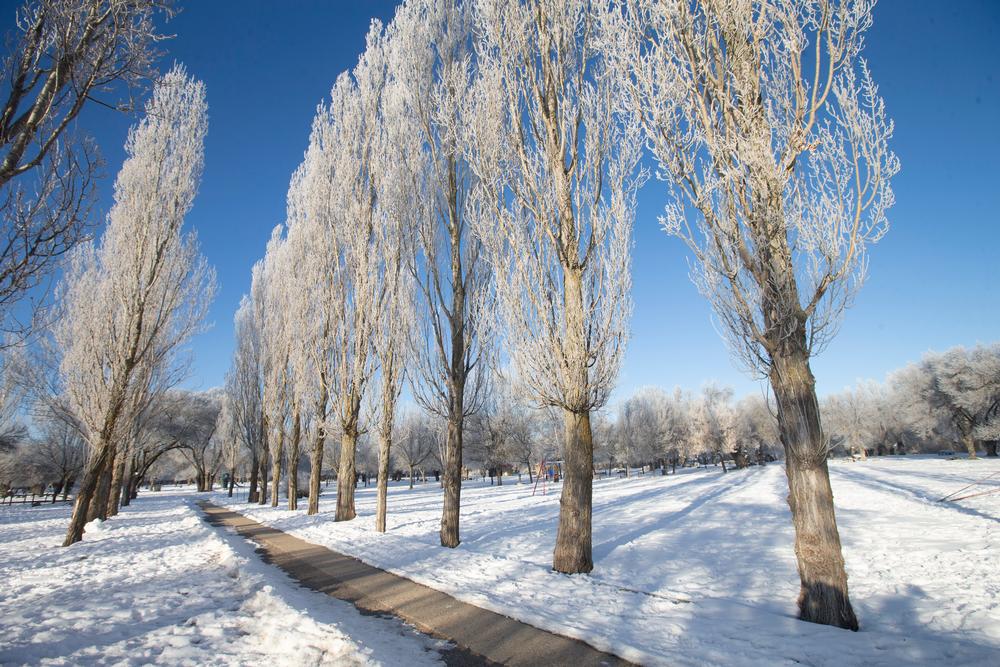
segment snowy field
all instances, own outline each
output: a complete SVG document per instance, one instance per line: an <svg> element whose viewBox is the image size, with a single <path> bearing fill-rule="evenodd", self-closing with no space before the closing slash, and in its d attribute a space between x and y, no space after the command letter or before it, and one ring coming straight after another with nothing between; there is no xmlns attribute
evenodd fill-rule
<svg viewBox="0 0 1000 667"><path fill-rule="evenodd" d="M249 542L203 523L192 492L147 493L109 522L89 524L84 541L64 550L59 546L68 522L68 506L0 507L0 665L164 664L169 665L412 665L438 663L437 646L398 622L361 615L351 605L297 587L280 571L259 561Z"/></svg>
<svg viewBox="0 0 1000 667"><path fill-rule="evenodd" d="M998 460L946 460L936 457L905 457L830 464L853 601L863 629L856 633L795 621L795 600L798 590L784 472L780 464L723 474L720 468L688 469L675 476L597 481L594 496L594 573L569 577L550 571L558 507L558 485L549 485L548 495L534 498L527 483L494 487L476 481L463 488L462 545L454 551L437 546L442 495L433 481L411 490L399 485L390 490L388 534L374 533L374 487L358 488L358 519L335 525L333 485L322 498L320 515L234 503L230 504L253 518L405 576L469 602L587 642L643 664L718 665L808 664L813 665L996 665L1000 649L1000 495L941 504L934 500L1000 469ZM225 494L215 494L215 503L226 504Z"/></svg>

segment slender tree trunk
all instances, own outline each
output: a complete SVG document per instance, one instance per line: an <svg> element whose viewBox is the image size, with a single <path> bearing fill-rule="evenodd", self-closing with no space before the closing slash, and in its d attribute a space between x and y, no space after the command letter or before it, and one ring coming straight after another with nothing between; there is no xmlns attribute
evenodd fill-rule
<svg viewBox="0 0 1000 667"><path fill-rule="evenodd" d="M573 236L573 220L568 187L564 182L560 188L561 199L560 214L563 219L560 226L566 261L563 267L563 281L566 328L565 354L572 385L568 387L567 406L576 409L563 408L564 428L564 450L563 485L560 502L560 514L553 560L553 570L565 573L587 573L593 569L592 552L592 527L593 443L589 409L585 407L588 399L589 371L583 298L582 269L576 262L577 242Z"/></svg>
<svg viewBox="0 0 1000 667"><path fill-rule="evenodd" d="M773 355L770 380L776 399L780 435L785 449L786 469L790 492L788 498L795 530L795 548L801 585L798 603L801 620L858 630L858 623L849 599L847 579L828 472L826 447L822 432L814 379L810 369L803 330L797 336L786 340L781 355Z"/></svg>
<svg viewBox="0 0 1000 667"><path fill-rule="evenodd" d="M325 375L321 373L320 378L321 394L316 406L316 416L317 428L310 460L311 466L308 505L307 515L314 515L318 513L320 488L325 441L325 432L322 425L327 415L327 402L329 398Z"/></svg>
<svg viewBox="0 0 1000 667"><path fill-rule="evenodd" d="M313 444L310 460L310 476L309 493L307 515L314 515L318 513L318 508L321 478L321 472L323 459L325 440L325 436L322 426L318 426L316 435Z"/></svg>
<svg viewBox="0 0 1000 667"><path fill-rule="evenodd" d="M248 492L247 503L254 503L258 501L258 486L259 464L258 458L256 450L252 451L250 478L248 484Z"/></svg>
<svg viewBox="0 0 1000 667"><path fill-rule="evenodd" d="M565 573L585 573L593 570L591 522L592 507L593 469L592 455L593 447L589 411L575 412L564 410L565 445L564 452L563 485L560 500L560 514L553 563L553 570Z"/></svg>
<svg viewBox="0 0 1000 667"><path fill-rule="evenodd" d="M236 466L234 465L229 469L228 492L228 497L232 497L234 492L236 472Z"/></svg>
<svg viewBox="0 0 1000 667"><path fill-rule="evenodd" d="M125 473L125 462L128 457L127 452L123 450L118 453L113 467L110 484L110 491L108 499L106 511L108 516L113 516L117 515L120 508L123 481Z"/></svg>
<svg viewBox="0 0 1000 667"><path fill-rule="evenodd" d="M386 533L387 494L391 444L391 426L380 430L379 441L376 516L376 531Z"/></svg>
<svg viewBox="0 0 1000 667"><path fill-rule="evenodd" d="M135 473L135 459L134 454L128 457L126 469L122 485L123 486L120 503L122 507L129 506L131 502L132 480Z"/></svg>
<svg viewBox="0 0 1000 667"><path fill-rule="evenodd" d="M298 490L298 468L300 455L299 450L301 435L301 423L298 409L296 408L294 412L292 433L288 455L287 466L287 473L288 479L287 488L288 510L297 510Z"/></svg>
<svg viewBox="0 0 1000 667"><path fill-rule="evenodd" d="M276 508L278 506L280 489L280 482L281 466L284 454L284 443L285 437L283 423L279 432L279 436L276 450L273 454L272 463L272 491L271 506Z"/></svg>
<svg viewBox="0 0 1000 667"><path fill-rule="evenodd" d="M84 527L88 520L89 509L105 467L110 453L106 444L102 444L90 459L85 469L76 498L69 526L62 546L67 547L83 539Z"/></svg>
<svg viewBox="0 0 1000 667"><path fill-rule="evenodd" d="M467 343L465 327L466 319L466 283L462 259L462 243L455 173L455 162L450 161L448 196L452 300L449 319L451 348L448 363L448 418L446 438L444 467L442 478L443 504L440 533L440 545L453 549L460 544L460 515L463 462L463 432L465 412L464 393L467 377L466 354Z"/></svg>
<svg viewBox="0 0 1000 667"><path fill-rule="evenodd" d="M984 445L986 450L986 457L998 457L998 445L997 441L993 440L994 441L985 441Z"/></svg>
<svg viewBox="0 0 1000 667"><path fill-rule="evenodd" d="M345 521L354 519L356 515L354 501L356 478L356 471L355 464L356 458L357 430L355 426L349 425L343 432L341 439L340 463L338 474L337 499L335 521Z"/></svg>
<svg viewBox="0 0 1000 667"><path fill-rule="evenodd" d="M262 455L259 461L259 465L260 469L259 473L260 481L259 504L264 506L267 502L268 472L268 451L265 442L265 447Z"/></svg>

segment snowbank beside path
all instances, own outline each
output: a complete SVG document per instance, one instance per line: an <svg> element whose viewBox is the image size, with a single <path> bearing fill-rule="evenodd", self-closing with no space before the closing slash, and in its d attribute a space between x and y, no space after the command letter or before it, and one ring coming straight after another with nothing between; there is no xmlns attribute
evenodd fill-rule
<svg viewBox="0 0 1000 667"><path fill-rule="evenodd" d="M69 508L58 506L0 508L0 664L61 665L97 664L256 665L412 665L439 663L438 644L391 620L361 616L351 605L297 587L283 573L261 562L250 544L238 536L206 525L192 502L199 496L183 492L147 493L111 521L89 524L84 541L65 549L59 546L68 522Z"/></svg>
<svg viewBox="0 0 1000 667"><path fill-rule="evenodd" d="M852 596L863 629L858 634L800 622L794 618L798 586L785 476L780 464L723 474L720 469L686 470L680 475L596 481L594 491L594 572L588 575L565 576L550 570L558 512L558 484L545 495L532 497L528 484L495 486L473 482L463 488L462 545L453 551L437 546L442 496L436 484L391 487L387 534L374 532L374 487L357 489L358 519L335 524L333 487L321 499L321 513L315 516L230 501L223 493L212 498L259 521L446 592L462 600L589 643L644 664L731 665L811 664L815 665L994 664L1000 647L1000 584L996 575L996 554L1000 552L1000 498L994 495L946 505L934 500L1000 468L998 461L949 461L921 456L854 463L832 462L831 471Z"/></svg>

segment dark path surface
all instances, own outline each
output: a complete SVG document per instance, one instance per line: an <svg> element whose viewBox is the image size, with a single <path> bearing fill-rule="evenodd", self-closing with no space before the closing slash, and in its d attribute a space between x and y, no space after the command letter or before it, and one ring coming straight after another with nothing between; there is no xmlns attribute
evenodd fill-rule
<svg viewBox="0 0 1000 667"><path fill-rule="evenodd" d="M256 542L269 562L278 566L303 586L352 603L364 613L387 614L401 619L426 634L453 642L458 648L441 653L448 665L489 665L493 664L545 666L568 665L583 667L603 665L616 666L631 664L613 655L602 652L580 641L551 633L510 618L460 601L443 593L259 523L238 513L203 501L200 505L212 524L233 527L239 534Z"/></svg>

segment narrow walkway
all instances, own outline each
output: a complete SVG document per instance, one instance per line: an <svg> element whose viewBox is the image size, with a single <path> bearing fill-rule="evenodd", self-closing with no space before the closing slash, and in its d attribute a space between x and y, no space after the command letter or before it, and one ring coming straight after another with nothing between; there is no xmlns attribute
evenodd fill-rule
<svg viewBox="0 0 1000 667"><path fill-rule="evenodd" d="M601 652L580 641L545 631L510 618L460 601L446 594L366 564L356 559L305 541L252 520L239 513L202 501L201 505L210 523L232 527L241 535L257 543L267 560L279 567L305 587L353 603L361 612L392 615L399 618L426 634L453 642L459 648L441 654L449 665L570 665L574 667L631 665L617 656Z"/></svg>

